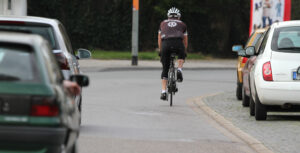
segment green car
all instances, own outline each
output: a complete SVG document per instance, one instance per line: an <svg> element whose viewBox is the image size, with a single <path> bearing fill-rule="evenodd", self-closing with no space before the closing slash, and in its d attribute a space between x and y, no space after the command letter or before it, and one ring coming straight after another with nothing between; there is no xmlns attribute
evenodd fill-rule
<svg viewBox="0 0 300 153"><path fill-rule="evenodd" d="M41 37L36 35L15 33L0 32L0 153L57 153L72 153L77 151L76 146L80 125L80 113L73 99L67 93L62 85L63 81L63 76L53 54L48 42ZM80 77L72 76L73 79L79 81L81 86L86 86L87 77ZM85 81L79 80L84 79Z"/></svg>

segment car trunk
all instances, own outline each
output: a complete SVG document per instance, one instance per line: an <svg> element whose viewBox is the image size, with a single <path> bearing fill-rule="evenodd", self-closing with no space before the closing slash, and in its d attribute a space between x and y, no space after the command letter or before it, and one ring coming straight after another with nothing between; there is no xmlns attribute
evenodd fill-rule
<svg viewBox="0 0 300 153"><path fill-rule="evenodd" d="M293 78L294 73L298 70L297 69L300 65L300 53L284 52L278 52L274 51L272 52L271 61L271 65L273 77L273 80L277 82L291 82L295 81Z"/></svg>
<svg viewBox="0 0 300 153"><path fill-rule="evenodd" d="M0 82L0 125L3 124L7 125L8 124L26 125L31 124L39 125L46 124L50 124L54 123L53 120L46 116L36 116L32 115L33 111L33 106L37 101L39 102L41 98L53 96L53 91L46 85L34 83L9 82ZM45 121L41 119L46 117ZM55 121L57 123L57 119L54 119Z"/></svg>

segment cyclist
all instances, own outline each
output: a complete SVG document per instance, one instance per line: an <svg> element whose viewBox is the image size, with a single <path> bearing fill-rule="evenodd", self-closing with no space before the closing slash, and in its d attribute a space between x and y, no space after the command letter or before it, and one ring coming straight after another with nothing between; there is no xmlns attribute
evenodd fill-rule
<svg viewBox="0 0 300 153"><path fill-rule="evenodd" d="M178 83L183 81L182 70L183 65L186 55L187 48L188 44L188 38L187 27L185 23L180 20L181 15L179 10L177 8L173 7L169 9L167 14L168 18L168 19L161 22L158 34L158 44L160 52L161 60L163 68L161 76L162 82L162 91L160 99L165 100L167 99L166 88L168 76L168 72L170 64L170 57L171 53L176 53L178 56L178 60L177 79Z"/></svg>

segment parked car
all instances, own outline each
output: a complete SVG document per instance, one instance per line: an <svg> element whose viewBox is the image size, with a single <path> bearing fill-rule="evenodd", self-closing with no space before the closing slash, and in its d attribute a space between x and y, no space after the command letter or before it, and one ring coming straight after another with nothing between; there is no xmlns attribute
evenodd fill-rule
<svg viewBox="0 0 300 153"><path fill-rule="evenodd" d="M242 105L245 107L249 106L249 98L250 94L249 85L249 73L251 69L256 58L256 56L247 56L244 49L243 49L239 51L238 50L238 55L240 56L248 59L243 68L242 69L242 80L243 78L242 85ZM264 31L265 33L266 29L258 29L253 33L256 33L256 38L252 43L252 44L250 45L255 46L255 51L258 52L258 49L261 43L264 36Z"/></svg>
<svg viewBox="0 0 300 153"><path fill-rule="evenodd" d="M238 100L242 100L243 94L242 88L243 86L243 73L242 71L245 65L245 64L248 60L248 58L246 57L238 56L237 73L237 83L236 92L236 96ZM259 29L254 32L253 33L249 38L246 43L245 48L249 46L254 46L257 42L258 40L264 32L266 30L262 29ZM235 52L237 52L244 49L242 45L235 45L232 47L232 51Z"/></svg>
<svg viewBox="0 0 300 153"><path fill-rule="evenodd" d="M83 49L78 49L78 54L77 56L72 48L71 42L62 23L55 19L52 19L40 17L22 16L23 17L11 16L0 16L0 31L12 31L12 32L16 31L28 33L37 34L48 40L61 70L63 74L65 79L69 79L70 75L80 74L80 68L79 64L77 60L83 58L90 58L91 54L89 50ZM82 96L75 96L75 100L80 112L81 110L82 100Z"/></svg>
<svg viewBox="0 0 300 153"><path fill-rule="evenodd" d="M300 99L300 85L299 74L297 71L300 65L300 21L287 21L273 24L266 33L258 50L258 54L255 53L255 46L250 46L246 48L246 54L249 56L257 55L256 59L250 72L250 109L254 112L256 120L266 120L268 111L299 111Z"/></svg>
<svg viewBox="0 0 300 153"><path fill-rule="evenodd" d="M62 87L63 76L58 66L57 62L53 62L55 58L47 41L37 35L0 32L0 152L37 152L44 153L63 152L72 153L76 152L76 144L80 126L79 123L80 114L73 99L67 95L66 90ZM86 85L87 77L81 76L76 79L84 78L85 82L79 83L83 86ZM76 76L71 75L71 79L75 80Z"/></svg>

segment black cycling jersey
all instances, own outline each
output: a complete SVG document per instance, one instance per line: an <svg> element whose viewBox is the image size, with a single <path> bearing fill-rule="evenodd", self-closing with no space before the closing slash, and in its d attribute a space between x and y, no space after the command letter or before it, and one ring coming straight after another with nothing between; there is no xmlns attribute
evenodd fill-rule
<svg viewBox="0 0 300 153"><path fill-rule="evenodd" d="M184 22L181 21L176 19L166 19L168 20L164 20L160 25L159 32L161 35L161 39L177 38L182 38L183 40L184 35L187 35L187 28Z"/></svg>

